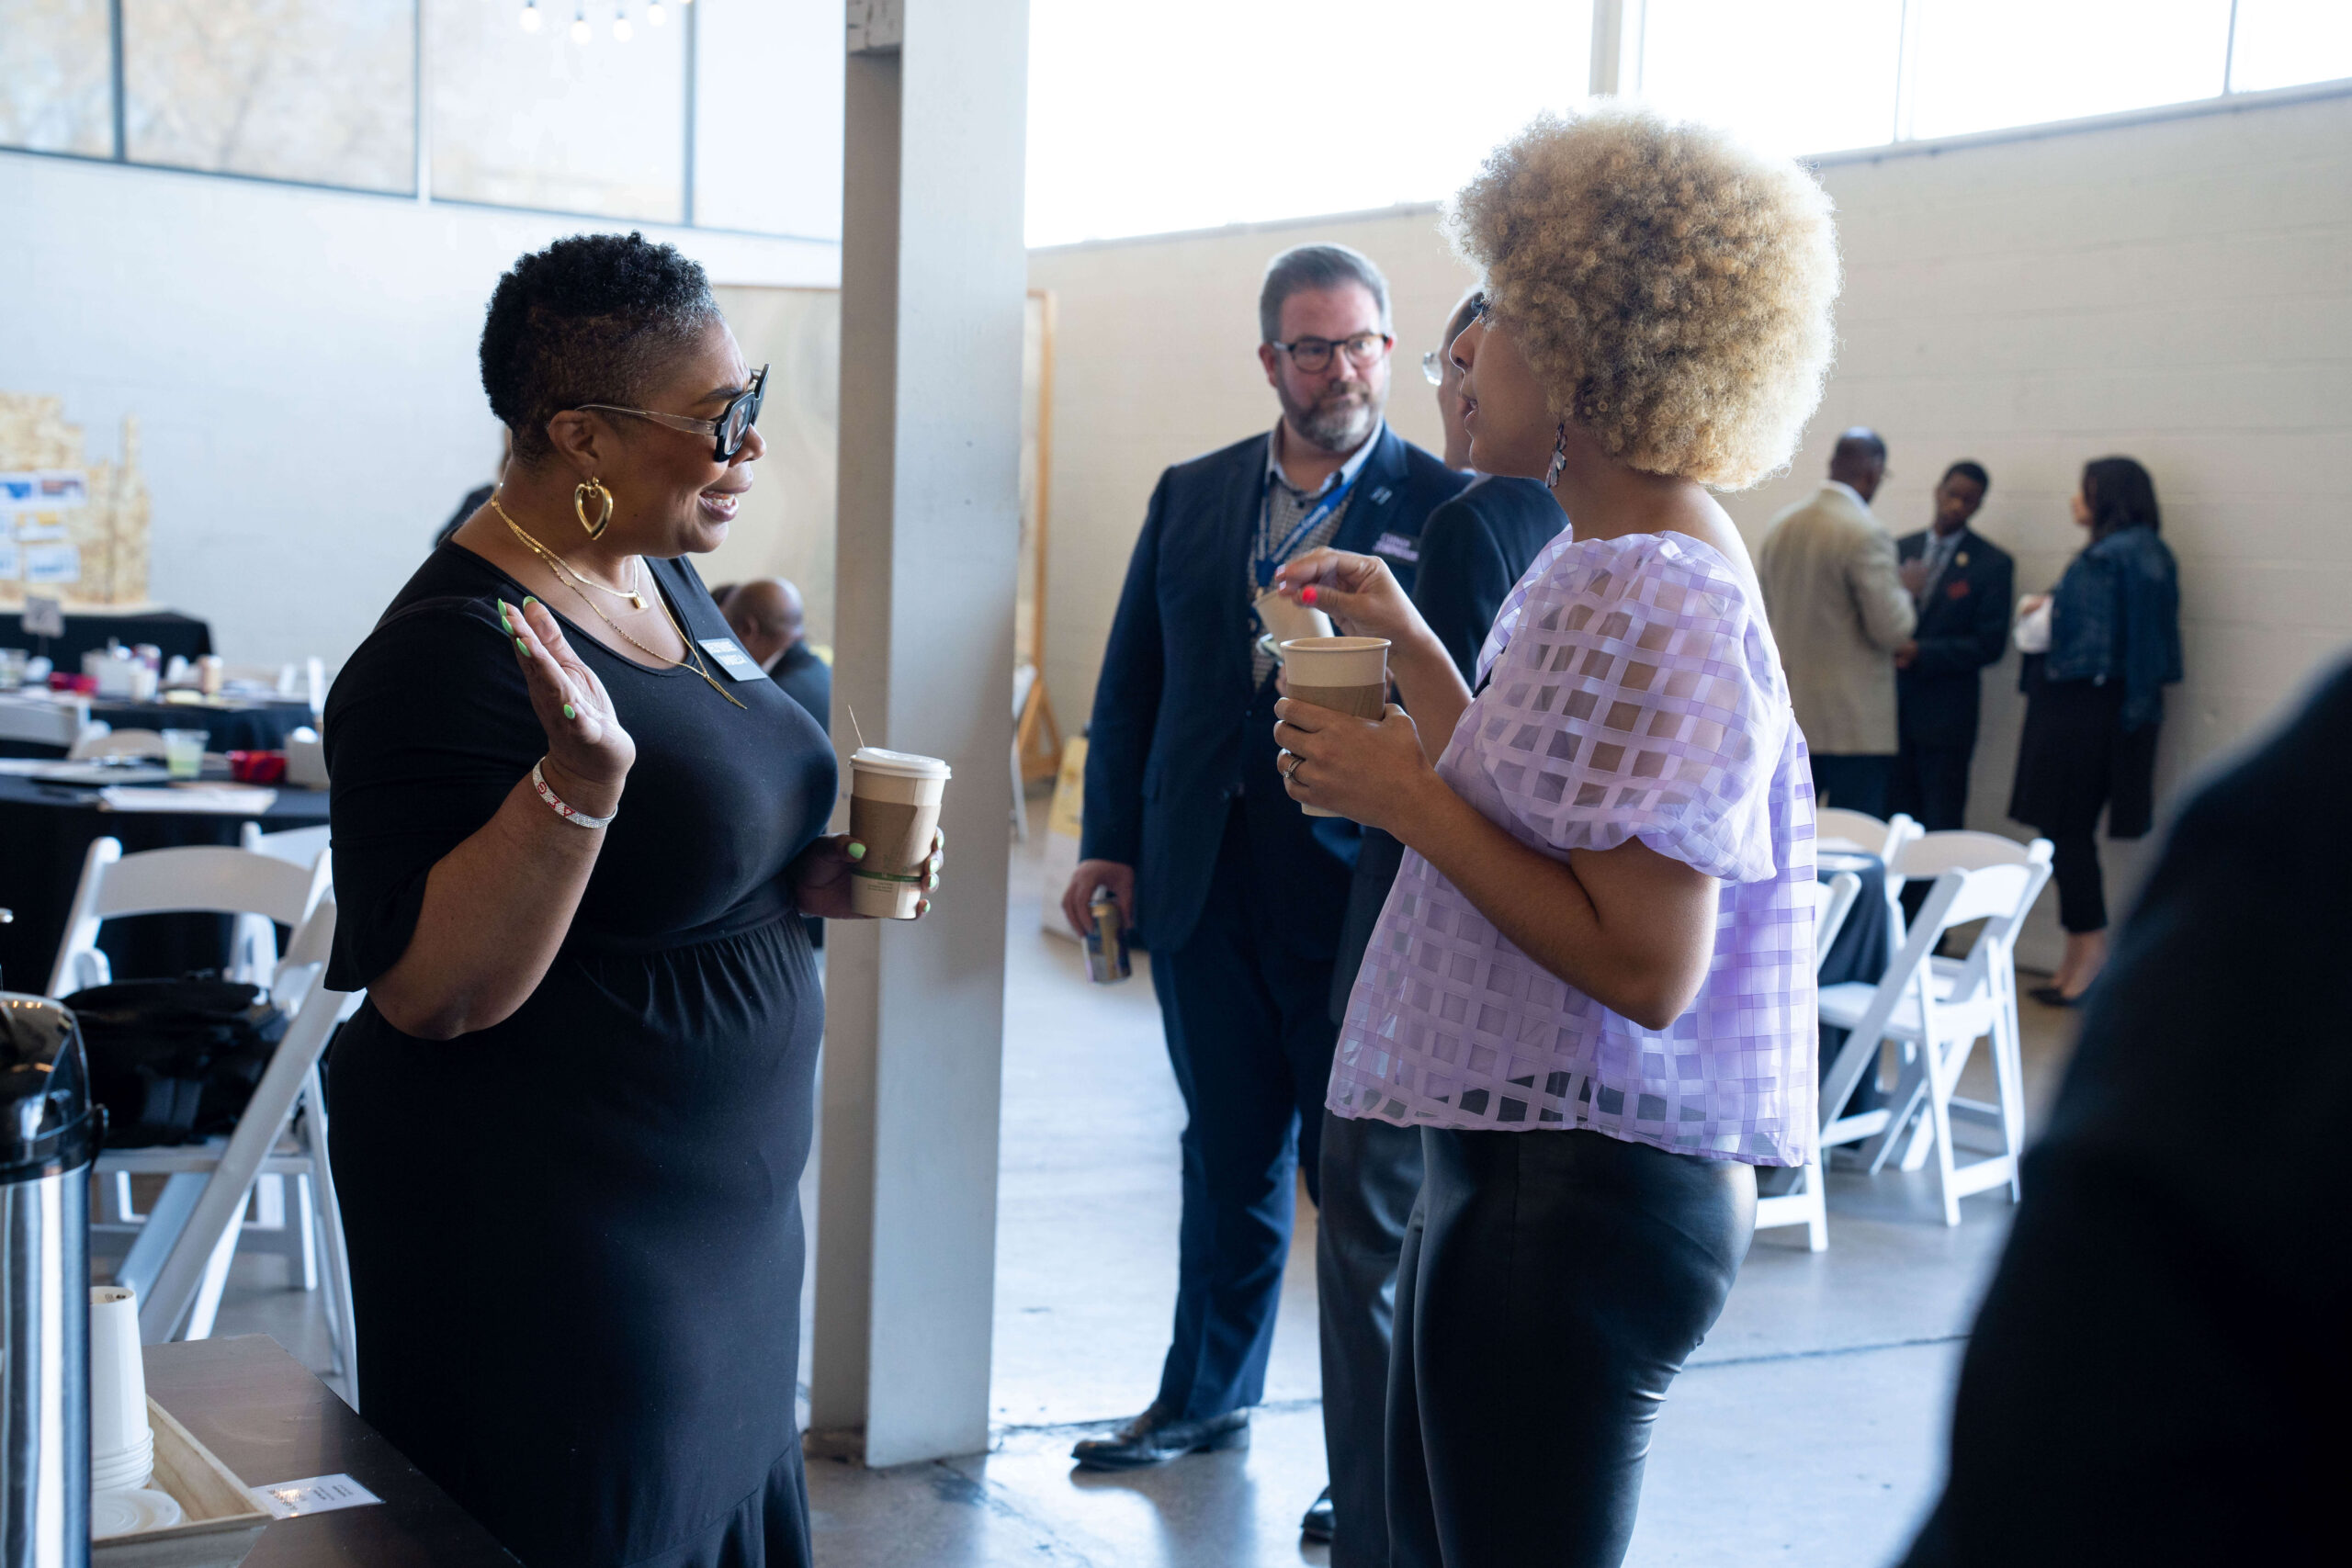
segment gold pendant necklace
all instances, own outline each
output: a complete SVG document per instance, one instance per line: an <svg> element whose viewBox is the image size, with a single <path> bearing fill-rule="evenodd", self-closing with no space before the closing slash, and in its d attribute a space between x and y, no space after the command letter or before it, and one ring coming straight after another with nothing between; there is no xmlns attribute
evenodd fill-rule
<svg viewBox="0 0 2352 1568"><path fill-rule="evenodd" d="M492 503L514 535L546 564L556 578L569 587L593 613L613 631L653 659L672 668L691 670L729 704L747 712L747 705L716 681L665 600L659 600L665 618L672 626L688 657L676 660L649 647L610 618L583 590L582 584L598 587L564 563L563 559L522 529L492 497ZM619 596L615 591L605 587L605 592Z"/></svg>

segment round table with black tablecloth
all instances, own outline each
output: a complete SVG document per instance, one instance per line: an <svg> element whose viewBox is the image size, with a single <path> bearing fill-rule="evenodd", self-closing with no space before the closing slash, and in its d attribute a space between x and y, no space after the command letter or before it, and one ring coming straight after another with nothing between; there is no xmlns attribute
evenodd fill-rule
<svg viewBox="0 0 2352 1568"><path fill-rule="evenodd" d="M64 634L41 640L25 633L21 610L0 615L0 647L17 648L51 658L61 671L78 671L85 652L105 648L110 639L129 649L143 643L158 647L166 666L175 655L193 660L214 651L207 621L171 611L140 613L70 612L63 616Z"/></svg>
<svg viewBox="0 0 2352 1568"><path fill-rule="evenodd" d="M115 837L127 852L183 845L236 845L244 820L258 820L266 832L324 824L328 819L328 792L280 787L270 808L253 818L216 812L157 813L103 811L96 789L42 784L19 776L0 776L0 906L14 911L14 923L0 925L0 987L35 993L46 987L90 842L104 835ZM153 914L109 921L98 943L121 978L171 976L221 965L227 953L229 922L220 917Z"/></svg>
<svg viewBox="0 0 2352 1568"><path fill-rule="evenodd" d="M235 750L282 750L295 728L317 725L317 717L305 701L291 699L220 706L174 704L92 701L89 716L117 730L205 729L208 737L206 750L216 753ZM0 757L35 758L64 756L65 747L28 741L0 740Z"/></svg>
<svg viewBox="0 0 2352 1568"><path fill-rule="evenodd" d="M1877 856L1825 850L1820 852L1816 874L1825 884L1842 872L1853 872L1861 885L1854 905L1817 973L1820 986L1855 982L1875 986L1883 976L1894 954L1886 897L1887 874L1883 862ZM1847 1103L1847 1114L1875 1109L1885 1102L1875 1071L1865 1074ZM1844 1030L1824 1026L1820 1031L1819 1070L1825 1079L1849 1033Z"/></svg>
<svg viewBox="0 0 2352 1568"><path fill-rule="evenodd" d="M236 750L283 750L288 737L296 728L316 727L317 719L306 700L289 699L217 707L212 705L96 701L91 705L91 718L106 722L114 729L205 729L208 734L207 750L220 752Z"/></svg>

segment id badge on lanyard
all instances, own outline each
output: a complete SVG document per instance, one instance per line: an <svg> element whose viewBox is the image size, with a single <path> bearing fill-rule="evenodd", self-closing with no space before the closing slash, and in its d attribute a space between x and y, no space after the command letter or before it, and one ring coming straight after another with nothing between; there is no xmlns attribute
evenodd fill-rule
<svg viewBox="0 0 2352 1568"><path fill-rule="evenodd" d="M1263 551L1268 537L1272 475L1269 473L1261 487L1261 519L1257 538L1261 548L1253 562L1253 577L1260 590L1271 589L1276 569L1324 522L1344 503L1362 470L1312 508L1269 555Z"/></svg>

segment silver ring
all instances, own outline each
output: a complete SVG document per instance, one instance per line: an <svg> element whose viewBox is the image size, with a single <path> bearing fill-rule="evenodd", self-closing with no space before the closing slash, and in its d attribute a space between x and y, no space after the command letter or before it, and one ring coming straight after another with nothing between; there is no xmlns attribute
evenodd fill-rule
<svg viewBox="0 0 2352 1568"><path fill-rule="evenodd" d="M1296 773L1303 765L1305 759L1298 754L1285 750L1283 754L1291 759L1290 766L1282 773L1286 783L1295 779Z"/></svg>

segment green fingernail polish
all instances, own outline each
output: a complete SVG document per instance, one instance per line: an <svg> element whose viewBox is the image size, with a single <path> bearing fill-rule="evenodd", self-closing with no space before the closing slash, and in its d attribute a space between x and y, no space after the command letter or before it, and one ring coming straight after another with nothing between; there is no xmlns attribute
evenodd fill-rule
<svg viewBox="0 0 2352 1568"><path fill-rule="evenodd" d="M530 656L530 650L526 643L517 636L514 639L515 647L519 654L526 658Z"/></svg>
<svg viewBox="0 0 2352 1568"><path fill-rule="evenodd" d="M524 604L526 607L538 603L535 596L526 596Z"/></svg>
<svg viewBox="0 0 2352 1568"><path fill-rule="evenodd" d="M563 716L568 719L576 719L577 714L572 705L566 703L562 708Z"/></svg>
<svg viewBox="0 0 2352 1568"><path fill-rule="evenodd" d="M502 629L512 637L514 629L509 619L507 608L502 601L500 607L500 615Z"/></svg>
<svg viewBox="0 0 2352 1568"><path fill-rule="evenodd" d="M846 845L846 852L849 858L854 861L862 861L866 852L866 847L861 843L854 841Z"/></svg>

